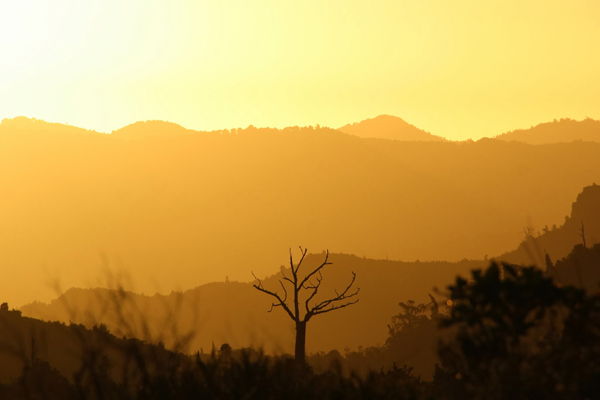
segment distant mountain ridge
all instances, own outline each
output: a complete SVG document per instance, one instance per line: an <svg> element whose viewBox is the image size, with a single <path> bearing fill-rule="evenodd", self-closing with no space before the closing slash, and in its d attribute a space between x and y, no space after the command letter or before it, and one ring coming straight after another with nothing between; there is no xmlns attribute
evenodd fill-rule
<svg viewBox="0 0 600 400"><path fill-rule="evenodd" d="M600 142L600 121L589 118L579 121L567 118L539 124L528 129L519 129L501 134L495 137L495 139L509 141L514 141L537 145L541 144L564 143L575 141L583 141Z"/></svg>
<svg viewBox="0 0 600 400"><path fill-rule="evenodd" d="M361 121L356 123L348 124L337 129L342 132L364 138L374 138L395 140L404 141L424 141L428 142L435 141L445 141L446 139L442 137L433 135L410 124L398 117L389 115L379 115L379 116Z"/></svg>
<svg viewBox="0 0 600 400"><path fill-rule="evenodd" d="M222 129L209 131L189 129L175 123L159 120L138 121L115 130L109 133L121 138L138 140L140 139L178 137L193 134L205 134L272 133L291 133L301 131L326 132L339 132L361 138L371 138L410 142L449 142L442 136L434 135L415 126L396 116L388 115L381 115L358 122L347 124L336 129L321 127L300 127L294 126L283 128L258 128L251 125L245 128ZM567 118L563 118L549 122L544 122L527 129L518 129L500 134L490 139L505 141L519 142L534 145L566 143L578 141L600 142L600 121L589 118L579 121ZM46 122L38 119L20 116L13 118L6 118L0 122L0 132L19 132L39 135L44 134L75 135L79 134L94 135L102 135L106 133L81 128L67 124Z"/></svg>
<svg viewBox="0 0 600 400"><path fill-rule="evenodd" d="M300 244L309 248L369 257L403 260L429 259L455 261L465 258L478 259L517 247L528 218L551 225L561 222L567 207L583 186L600 181L600 143L584 142L536 146L491 139L474 142L435 142L364 139L329 128L301 127L274 129L252 127L212 133L172 134L167 132L188 132L174 124L151 122L128 128L142 133L133 140L126 140L127 135L94 133L67 126L26 120L17 127L6 121L0 125L0 214L0 250L5 268L11 271L11 280L0 281L0 288L9 302L19 304L52 298L56 292L45 283L50 279L62 278L62 287L87 286L102 276L102 254L111 265L121 265L135 276L140 293L189 288L228 276L234 280L246 279L250 270L263 275L280 264L282 251Z"/></svg>
<svg viewBox="0 0 600 400"><path fill-rule="evenodd" d="M185 128L180 125L170 122L156 120L151 121L139 121L114 131L110 134L123 137L140 139L154 137L163 137L169 135L183 135L197 132Z"/></svg>
<svg viewBox="0 0 600 400"><path fill-rule="evenodd" d="M0 121L0 134L4 133L35 134L47 134L70 135L101 135L98 131L89 130L66 124L49 122L43 120L21 116L17 117L11 118L6 118Z"/></svg>

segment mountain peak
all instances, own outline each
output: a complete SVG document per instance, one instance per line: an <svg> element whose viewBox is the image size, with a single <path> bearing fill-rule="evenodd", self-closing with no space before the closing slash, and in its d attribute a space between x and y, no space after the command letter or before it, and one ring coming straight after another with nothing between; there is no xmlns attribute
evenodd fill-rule
<svg viewBox="0 0 600 400"><path fill-rule="evenodd" d="M158 120L151 120L147 121L139 121L119 129L112 132L113 135L125 136L129 138L154 138L170 136L178 136L190 133L191 131L175 123Z"/></svg>
<svg viewBox="0 0 600 400"><path fill-rule="evenodd" d="M380 114L378 116L364 120L363 122L368 121L391 121L404 123L404 124L412 126L413 125L408 124L406 121L401 118L400 117L388 114Z"/></svg>
<svg viewBox="0 0 600 400"><path fill-rule="evenodd" d="M396 140L403 141L445 141L442 137L433 135L410 124L399 117L385 114L384 114L355 123L346 125L337 130L349 134L365 138L375 138Z"/></svg>

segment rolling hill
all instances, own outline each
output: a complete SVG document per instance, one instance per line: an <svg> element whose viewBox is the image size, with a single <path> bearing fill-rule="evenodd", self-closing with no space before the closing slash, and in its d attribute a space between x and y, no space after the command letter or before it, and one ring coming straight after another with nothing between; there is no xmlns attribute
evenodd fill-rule
<svg viewBox="0 0 600 400"><path fill-rule="evenodd" d="M120 138L141 140L153 138L162 138L177 135L182 135L194 133L198 133L195 131L189 130L177 124L163 121L139 121L112 132L111 134Z"/></svg>
<svg viewBox="0 0 600 400"><path fill-rule="evenodd" d="M395 140L404 141L424 141L428 142L435 141L446 141L442 137L433 135L414 126L406 122L401 118L389 115L379 115L379 116L352 124L348 124L337 129L340 131L349 134L364 138L374 138Z"/></svg>
<svg viewBox="0 0 600 400"><path fill-rule="evenodd" d="M579 141L600 142L600 121L588 118L581 121L569 119L561 119L539 124L528 129L520 129L504 133L495 137L495 139L509 141L514 141L531 144L537 144L566 143L574 141Z"/></svg>

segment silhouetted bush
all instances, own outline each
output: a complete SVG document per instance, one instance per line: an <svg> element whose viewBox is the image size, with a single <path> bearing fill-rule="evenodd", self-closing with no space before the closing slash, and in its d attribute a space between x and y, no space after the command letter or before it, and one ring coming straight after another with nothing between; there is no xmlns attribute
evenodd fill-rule
<svg viewBox="0 0 600 400"><path fill-rule="evenodd" d="M399 303L400 312L392 317L388 329L388 337L383 346L371 346L351 351L346 351L343 355L336 351L312 354L309 358L309 363L318 371L326 371L330 369L339 370L348 375L354 373L362 377L366 377L373 371L387 372L396 369L401 366L406 369L410 369L412 374L426 380L430 380L433 376L437 359L437 344L440 338L440 333L438 325L444 311L435 299L430 295L431 302L427 303L417 303L411 300Z"/></svg>
<svg viewBox="0 0 600 400"><path fill-rule="evenodd" d="M89 399L189 399L193 398L212 399L358 399L415 399L422 398L427 387L406 368L394 368L386 372L372 372L363 378L356 376L345 376L334 370L316 374L310 367L297 365L291 357L269 357L254 351L240 351L235 358L213 353L207 357L197 355L176 365L149 373L142 381L117 382L109 377L105 370L97 370L86 380L77 380L73 384L43 362L36 369L26 368L23 372L23 376L15 383L2 389L1 393L19 398L60 399L82 398Z"/></svg>
<svg viewBox="0 0 600 400"><path fill-rule="evenodd" d="M441 398L512 399L572 399L597 398L600 393L600 297L586 294L583 290L569 286L559 287L538 268L493 264L484 271L474 271L470 281L460 278L448 289L452 305L449 315L442 320L442 326L451 330L452 335L439 347L441 366L436 370L435 383L436 396Z"/></svg>
<svg viewBox="0 0 600 400"><path fill-rule="evenodd" d="M574 247L569 255L550 266L550 272L554 279L561 284L575 286L583 288L593 293L600 292L600 243L590 247L586 247L580 244Z"/></svg>

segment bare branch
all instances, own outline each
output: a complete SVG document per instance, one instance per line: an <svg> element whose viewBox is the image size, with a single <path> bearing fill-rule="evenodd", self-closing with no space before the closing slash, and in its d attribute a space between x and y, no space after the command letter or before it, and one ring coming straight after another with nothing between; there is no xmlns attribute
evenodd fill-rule
<svg viewBox="0 0 600 400"><path fill-rule="evenodd" d="M340 295L330 299L323 301L311 308L310 314L317 315L321 310L326 309L329 305L336 306L332 304L338 302L357 296L360 290L358 288L354 291L346 295Z"/></svg>
<svg viewBox="0 0 600 400"><path fill-rule="evenodd" d="M254 277L255 281L257 281L260 286L262 286L262 281L255 275L253 271L251 271L252 276Z"/></svg>
<svg viewBox="0 0 600 400"><path fill-rule="evenodd" d="M288 314L293 320L297 320L294 315L285 302L287 298L287 292L284 287L284 292L285 300L281 298L281 296L277 293L264 288L261 280L257 278L253 272L252 274L258 283L252 285L254 288L277 299L278 303L272 303L270 311L272 311L276 307L281 306ZM280 282L281 285L281 281Z"/></svg>
<svg viewBox="0 0 600 400"><path fill-rule="evenodd" d="M322 279L322 275L320 271L318 275L316 278L317 283L314 283L311 281L306 282L303 287L305 289L314 289L314 286L319 285Z"/></svg>
<svg viewBox="0 0 600 400"><path fill-rule="evenodd" d="M291 283L294 288L294 293L297 293L297 281L298 283L297 269L295 269L293 260L293 256L291 248L289 250L289 260L292 277Z"/></svg>
<svg viewBox="0 0 600 400"><path fill-rule="evenodd" d="M323 309L318 311L312 312L311 317L315 315L321 314L340 309L355 304L359 302L359 299L358 299L342 304L330 307L331 308Z"/></svg>
<svg viewBox="0 0 600 400"><path fill-rule="evenodd" d="M325 251L325 257L321 264L301 277L299 271L306 257L308 250L299 246L301 255L296 265L294 261L292 250L289 248L289 260L291 277L287 276L284 268L281 269L281 276L278 282L284 294L264 288L262 281L252 273L257 283L252 284L254 288L276 299L271 305L269 312L278 307L282 307L296 325L295 361L305 364L305 337L306 324L313 316L326 313L347 307L358 302L359 288L353 288L356 280L356 274L352 271L352 278L348 284L341 292L334 290L335 296L329 299L323 300L311 307L311 301L315 301L320 289L323 278L322 270L328 265L332 264L329 260L329 252ZM300 300L302 290L306 290L306 298L304 302L305 313L303 318L301 317ZM285 282L289 283L293 290L292 297L293 306L286 303L288 299L288 293Z"/></svg>
<svg viewBox="0 0 600 400"><path fill-rule="evenodd" d="M282 279L288 282L293 285L294 285L293 279L292 281L289 277L286 276L282 276L284 277Z"/></svg>
<svg viewBox="0 0 600 400"><path fill-rule="evenodd" d="M299 248L301 253L301 257L296 266L296 273L298 272L304 260L308 250L305 247L304 249L300 246ZM300 286L302 286L301 284Z"/></svg>
<svg viewBox="0 0 600 400"><path fill-rule="evenodd" d="M281 286L284 293L283 303L284 303L288 300L287 299L288 294L286 289L282 281L280 280L278 281L280 285Z"/></svg>
<svg viewBox="0 0 600 400"><path fill-rule="evenodd" d="M301 255L297 264L295 265L294 266L292 250L290 248L289 251L289 259L290 267L295 286L298 281L298 272L306 256L308 250L301 247L300 248ZM298 289L303 285L298 285L297 287Z"/></svg>
<svg viewBox="0 0 600 400"><path fill-rule="evenodd" d="M311 277L320 272L325 266L329 265L333 264L332 263L328 261L329 257L329 253L327 249L324 261L316 268L311 272L304 277L299 286L299 287L303 287L305 283L311 279Z"/></svg>
<svg viewBox="0 0 600 400"><path fill-rule="evenodd" d="M323 278L322 270L328 265L332 264L329 260L329 252L326 251L324 260L315 268L303 277L299 277L299 270L307 254L308 250L300 247L301 256L298 262L294 265L293 254L290 248L289 253L289 258L291 277L290 279L282 270L281 277L278 281L284 294L264 288L262 281L252 274L257 282L252 286L258 290L273 297L277 300L271 304L270 312L277 307L283 308L293 321L299 322L302 321L301 314L299 307L300 291L303 289L307 291L307 296L304 302L304 307L306 311L302 322L306 322L315 315L321 314L347 307L358 302L358 296L360 288L353 288L356 281L356 274L352 271L352 277L350 281L342 291L334 290L335 296L329 299L322 300L315 305L311 306L311 302L316 298L319 292ZM288 296L288 291L284 282L289 282L293 290L293 307L287 304Z"/></svg>
<svg viewBox="0 0 600 400"><path fill-rule="evenodd" d="M322 275L319 271L319 276L317 276L317 282L314 284L308 285L304 287L307 289L312 289L311 293L308 297L305 302L306 315L308 315L310 312L309 302L315 297L319 289L322 279Z"/></svg>
<svg viewBox="0 0 600 400"><path fill-rule="evenodd" d="M307 311L306 320L310 319L312 316L332 311L338 309L343 308L356 303L358 299L341 304L335 304L354 297L356 297L359 293L361 289L357 288L355 290L351 291L356 279L356 274L352 271L352 278L349 283L341 293L335 292L336 296L330 299L324 300L319 303Z"/></svg>
<svg viewBox="0 0 600 400"><path fill-rule="evenodd" d="M283 280L290 282L293 286L293 281L285 274L285 270L282 265L281 269L281 273L280 271Z"/></svg>
<svg viewBox="0 0 600 400"><path fill-rule="evenodd" d="M289 250L289 262L291 271L293 276L295 276L296 270L295 272L293 260L293 256L291 248Z"/></svg>

